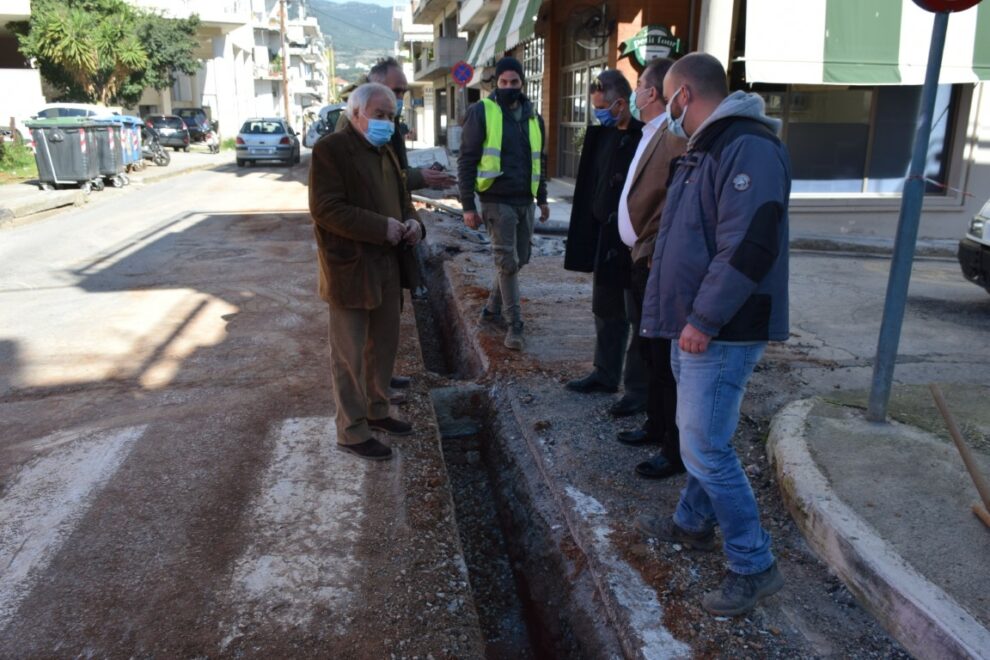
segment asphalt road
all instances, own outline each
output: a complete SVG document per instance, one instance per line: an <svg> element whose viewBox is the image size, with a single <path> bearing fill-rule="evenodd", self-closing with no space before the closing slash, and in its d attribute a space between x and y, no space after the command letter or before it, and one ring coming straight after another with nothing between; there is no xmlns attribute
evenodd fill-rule
<svg viewBox="0 0 990 660"><path fill-rule="evenodd" d="M325 308L315 297L315 251L306 215L306 157L300 166L229 167L177 177L0 232L0 656L191 656L269 652L304 656L345 634L346 623L363 615L354 588L366 576L358 548L382 545L362 518L368 466L325 452L333 435L325 363ZM886 260L800 252L792 258L793 342L784 355L807 393L867 386L886 280ZM964 281L952 261L923 261L915 267L898 378L984 381L990 353L985 337L990 315L990 294ZM401 474L380 486L380 496L403 489ZM340 515L299 517L298 511L329 511ZM799 391L774 393L794 399ZM440 648L431 639L419 648Z"/></svg>

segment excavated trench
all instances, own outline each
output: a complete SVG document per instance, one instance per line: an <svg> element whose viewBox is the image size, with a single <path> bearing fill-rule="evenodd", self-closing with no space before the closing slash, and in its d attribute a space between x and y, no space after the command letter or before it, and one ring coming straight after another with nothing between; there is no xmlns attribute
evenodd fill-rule
<svg viewBox="0 0 990 660"><path fill-rule="evenodd" d="M620 646L612 632L602 623L596 591L585 567L584 558L569 534L567 526L513 418L499 398L499 383L485 387L474 382L482 373L482 361L469 337L467 324L458 316L453 291L443 269L444 254L434 254L419 261L426 286L413 301L424 361L427 369L445 377L451 384L431 391L459 534L488 658L518 658L615 657Z"/></svg>

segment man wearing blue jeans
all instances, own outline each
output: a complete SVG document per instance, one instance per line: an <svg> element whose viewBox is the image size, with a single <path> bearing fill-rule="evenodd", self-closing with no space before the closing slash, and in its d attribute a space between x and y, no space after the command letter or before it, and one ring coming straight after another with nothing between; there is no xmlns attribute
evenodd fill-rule
<svg viewBox="0 0 990 660"><path fill-rule="evenodd" d="M715 550L714 526L720 526L730 570L719 589L705 594L701 604L712 614L726 616L741 615L784 586L770 547L770 538L761 525L755 497L731 442L738 420L745 387L768 342L788 338L788 233L787 208L791 182L788 153L776 135L780 122L764 116L762 99L757 95L727 91L725 70L716 58L693 52L675 63L664 78L663 91L669 114L668 131L688 139L686 154L675 161L647 285L640 332L643 336L671 339L671 368L677 384L677 420L682 458L689 476L673 516L640 516L636 525L649 536L701 550Z"/></svg>

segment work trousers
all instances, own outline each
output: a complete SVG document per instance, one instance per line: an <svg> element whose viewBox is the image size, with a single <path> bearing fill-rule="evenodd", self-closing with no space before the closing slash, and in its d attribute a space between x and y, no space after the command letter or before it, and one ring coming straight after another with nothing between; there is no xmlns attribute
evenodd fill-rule
<svg viewBox="0 0 990 660"><path fill-rule="evenodd" d="M339 445L359 444L373 437L367 421L389 417L389 385L397 352L399 335L401 292L397 264L393 264L395 277L388 278L383 286L381 304L373 309L360 309L344 308L330 304L329 335L331 366Z"/></svg>
<svg viewBox="0 0 990 660"><path fill-rule="evenodd" d="M510 323L521 322L520 291L518 277L519 270L530 261L531 253L531 244L534 228L534 213L535 205L531 204L520 206L506 204L481 202L481 215L491 239L496 272L495 277L486 306L489 312L506 316Z"/></svg>

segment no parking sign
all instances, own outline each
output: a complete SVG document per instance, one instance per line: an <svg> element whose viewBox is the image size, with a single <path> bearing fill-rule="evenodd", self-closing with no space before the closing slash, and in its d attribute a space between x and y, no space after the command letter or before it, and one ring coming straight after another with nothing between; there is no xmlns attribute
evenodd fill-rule
<svg viewBox="0 0 990 660"><path fill-rule="evenodd" d="M474 76L474 70L471 65L464 61L460 61L452 67L452 74L451 74L455 82L462 87L468 84Z"/></svg>

